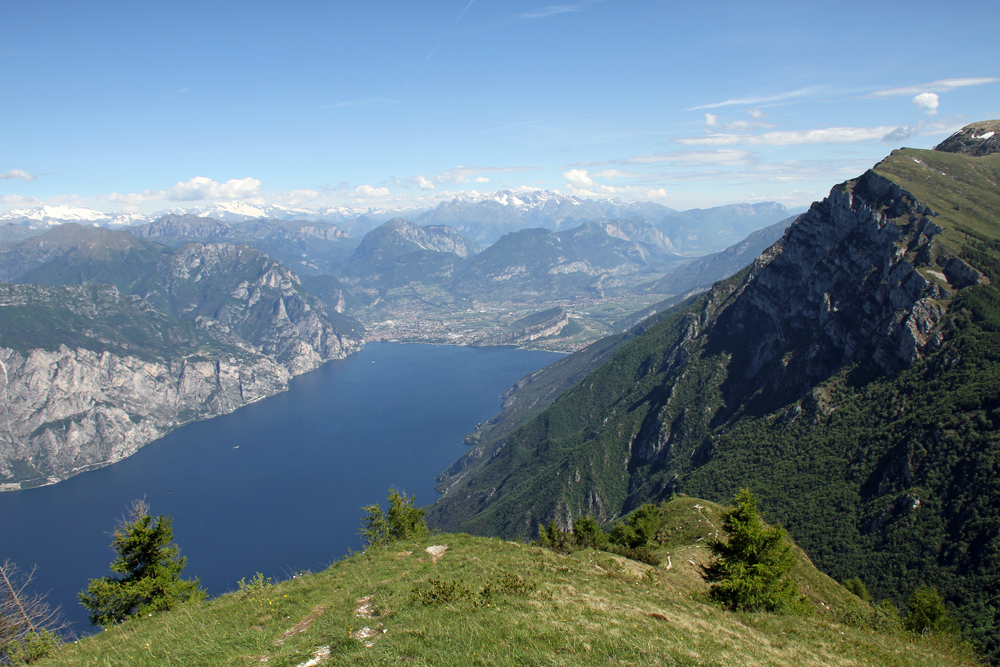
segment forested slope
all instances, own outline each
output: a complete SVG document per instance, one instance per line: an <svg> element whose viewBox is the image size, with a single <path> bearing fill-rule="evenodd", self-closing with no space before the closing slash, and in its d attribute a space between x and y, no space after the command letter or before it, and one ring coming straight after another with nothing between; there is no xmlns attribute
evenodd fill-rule
<svg viewBox="0 0 1000 667"><path fill-rule="evenodd" d="M1000 494L997 425L1000 421L1000 266L1000 156L903 149L862 176L835 187L828 198L812 207L749 269L677 308L643 335L620 347L610 360L486 454L489 461L440 500L431 515L445 525L475 532L530 535L538 524L554 520L566 526L585 513L608 521L647 501L663 499L680 490L721 502L747 484L760 494L768 513L783 522L820 567L838 579L861 576L876 596L904 600L922 583L939 587L972 639L996 660L1000 599ZM971 137L991 135L979 124L965 130Z"/></svg>

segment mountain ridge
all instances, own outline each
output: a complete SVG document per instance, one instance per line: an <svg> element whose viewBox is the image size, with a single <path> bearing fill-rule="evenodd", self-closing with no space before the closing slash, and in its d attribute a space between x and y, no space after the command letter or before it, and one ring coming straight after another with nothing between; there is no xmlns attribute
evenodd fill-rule
<svg viewBox="0 0 1000 667"><path fill-rule="evenodd" d="M1000 528L999 497L987 474L996 440L991 417L1000 401L993 374L1000 371L1000 341L997 337L1000 226L999 157L902 149L860 177L839 186L802 216L749 268L662 316L642 334L615 348L609 360L552 403L482 453L482 466L441 481L449 490L428 514L437 525L474 532L531 535L535 526L553 520L564 526L586 513L610 521L645 501L663 499L680 490L717 500L750 483L822 567L841 579L861 575L879 595L908 595L920 579L939 586L979 646L994 657L998 649L992 630L1000 614L997 604L982 605L979 593L1000 589L988 536Z"/></svg>

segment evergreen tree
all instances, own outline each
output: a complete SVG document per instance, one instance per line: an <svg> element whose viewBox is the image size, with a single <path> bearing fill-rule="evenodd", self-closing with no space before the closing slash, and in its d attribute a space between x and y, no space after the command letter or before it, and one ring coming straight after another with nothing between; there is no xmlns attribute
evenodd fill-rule
<svg viewBox="0 0 1000 667"><path fill-rule="evenodd" d="M106 626L120 622L133 615L168 609L181 603L202 600L206 595L198 580L182 580L180 576L187 559L179 555L179 547L173 543L172 519L162 514L154 520L149 513L149 508L144 499L133 502L129 518L123 518L114 531L111 546L118 555L111 565L111 570L119 575L90 580L87 589L78 594L82 604L90 611L91 624Z"/></svg>
<svg viewBox="0 0 1000 667"><path fill-rule="evenodd" d="M798 596L797 584L787 576L795 562L791 547L787 542L783 528L766 526L758 512L758 499L745 487L737 494L737 506L724 514L722 531L728 539L710 541L709 546L715 558L709 565L703 567L703 577L712 584L709 594L711 598L734 610L777 610L792 604Z"/></svg>

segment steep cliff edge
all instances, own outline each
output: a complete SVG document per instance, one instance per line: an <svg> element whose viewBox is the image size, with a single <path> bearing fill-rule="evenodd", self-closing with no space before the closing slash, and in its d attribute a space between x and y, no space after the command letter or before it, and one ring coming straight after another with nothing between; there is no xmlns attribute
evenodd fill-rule
<svg viewBox="0 0 1000 667"><path fill-rule="evenodd" d="M995 474L1000 406L1000 276L1000 155L900 149L863 176L838 186L800 218L750 268L686 302L627 344L544 411L482 453L483 464L456 473L447 494L429 511L431 520L448 529L527 536L552 519L565 527L584 514L608 521L645 502L681 491L720 501L750 484L822 567L840 580L861 575L877 597L906 598L920 582L939 586L978 644L992 655L1000 651L993 628L1000 622L1000 545L1000 494Z"/></svg>
<svg viewBox="0 0 1000 667"><path fill-rule="evenodd" d="M54 482L76 473L118 461L181 424L227 412L285 389L291 373L244 342L236 345L220 342L209 328L160 313L139 297L120 294L112 285L84 287L0 284L0 383L0 481L8 489Z"/></svg>

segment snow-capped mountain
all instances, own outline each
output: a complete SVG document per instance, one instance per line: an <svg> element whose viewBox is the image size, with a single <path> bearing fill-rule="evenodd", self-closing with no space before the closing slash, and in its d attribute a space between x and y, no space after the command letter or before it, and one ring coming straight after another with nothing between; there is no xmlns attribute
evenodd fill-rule
<svg viewBox="0 0 1000 667"><path fill-rule="evenodd" d="M50 206L46 205L29 209L13 209L0 215L0 224L19 224L34 228L45 228L62 224L67 222L88 223L103 226L122 226L146 222L150 219L148 215L124 213L108 213L80 207L58 206Z"/></svg>
<svg viewBox="0 0 1000 667"><path fill-rule="evenodd" d="M620 199L596 200L542 190L528 191L501 190L493 193L462 193L451 200L440 204L420 219L421 224L441 224L455 227L465 236L487 246L504 234L528 227L541 227L552 230L566 229L585 221L619 219L640 216L657 222L674 210L652 202L624 202Z"/></svg>

